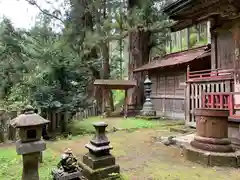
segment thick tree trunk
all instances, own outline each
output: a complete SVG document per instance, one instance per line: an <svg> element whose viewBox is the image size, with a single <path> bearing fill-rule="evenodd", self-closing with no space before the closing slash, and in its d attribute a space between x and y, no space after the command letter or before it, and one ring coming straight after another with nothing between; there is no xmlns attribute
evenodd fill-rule
<svg viewBox="0 0 240 180"><path fill-rule="evenodd" d="M138 84L136 88L132 89L130 89L128 93L129 95L128 103L137 107L141 107L142 106L141 101L141 93L143 90L141 85L144 80L144 78L141 74L141 73L134 74L133 71L134 69L138 68L143 65L148 63L149 61L150 47L149 48L151 32L139 27L137 30L129 32L129 40L130 44L129 51L130 55L129 60L129 80L133 79L138 81L137 84Z"/></svg>
<svg viewBox="0 0 240 180"><path fill-rule="evenodd" d="M110 77L110 72L109 55L109 44L106 42L102 44L102 49L101 47L103 59L103 79L109 79ZM108 107L109 107L111 111L114 111L113 97L112 92L110 89L105 89L104 95L106 100L105 101L105 108ZM106 112L106 109L105 110Z"/></svg>
<svg viewBox="0 0 240 180"><path fill-rule="evenodd" d="M94 24L93 23L93 15L91 15L95 12L91 12L86 9L88 9L91 2L90 0L71 0L70 2L72 7L72 11L71 13L72 19L75 25L75 29L76 33L83 32L81 38L82 38L81 42L83 42L85 38L85 32L88 31L93 31ZM97 100L97 105L100 105L102 102L101 94L102 89L98 87L94 88L92 84L87 88L89 89L88 93L89 97L93 97ZM97 47L92 47L92 48L89 54L86 54L84 58L86 59L86 61L93 59L97 59L99 58L98 51ZM100 72L101 71L92 66L91 66L89 67L93 77L92 81L93 83L95 79L100 79L101 77Z"/></svg>

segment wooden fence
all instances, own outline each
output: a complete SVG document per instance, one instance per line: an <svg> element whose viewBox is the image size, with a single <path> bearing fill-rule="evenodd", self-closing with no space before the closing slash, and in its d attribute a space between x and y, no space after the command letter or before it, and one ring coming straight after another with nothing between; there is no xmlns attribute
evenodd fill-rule
<svg viewBox="0 0 240 180"><path fill-rule="evenodd" d="M233 91L233 70L231 69L225 69L227 70L221 69L210 70L196 71L190 72L188 67L187 75L187 79L186 98L186 123L187 125L192 127L196 127L196 119L194 115L194 110L197 108L201 108L202 106L202 97L203 93L229 93Z"/></svg>
<svg viewBox="0 0 240 180"><path fill-rule="evenodd" d="M9 112L5 110L0 110L0 143L7 141L15 141L17 139L16 134L16 129L11 126L10 125L10 120L16 117L17 115L17 111L11 111Z"/></svg>
<svg viewBox="0 0 240 180"><path fill-rule="evenodd" d="M89 106L88 108L84 108L86 109L81 108L76 112L74 116L72 116L71 120L81 120L86 119L86 118L100 115L100 111L98 107L95 105L91 105L93 106Z"/></svg>
<svg viewBox="0 0 240 180"><path fill-rule="evenodd" d="M65 112L57 110L54 111L42 110L40 114L45 118L49 120L50 122L45 128L44 126L44 130L47 134L54 135L64 133L66 132L66 125L71 121L81 120L85 119L89 117L101 115L99 109L95 104L84 109L82 108L77 111L73 116L70 116L69 112ZM12 111L0 110L0 143L10 141L16 141L16 139L18 139L16 131L16 129L9 125L12 118L18 117L16 116L22 112Z"/></svg>

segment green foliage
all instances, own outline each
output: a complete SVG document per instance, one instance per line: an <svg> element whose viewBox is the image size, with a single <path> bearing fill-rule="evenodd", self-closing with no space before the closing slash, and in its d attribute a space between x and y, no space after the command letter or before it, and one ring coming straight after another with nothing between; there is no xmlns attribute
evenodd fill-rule
<svg viewBox="0 0 240 180"><path fill-rule="evenodd" d="M165 7L169 2L170 1L162 0L148 0L146 1L139 1L138 6L135 6L132 10L131 16L129 18L130 26L133 27L139 26L139 25L151 31L151 42L147 42L149 43L149 47L151 51L150 54L150 58L151 58L157 55L164 55L166 52L166 42L169 37L168 38L169 29L167 28L170 24L171 23L166 15L161 11L163 7Z"/></svg>
<svg viewBox="0 0 240 180"><path fill-rule="evenodd" d="M22 169L22 157L16 154L16 152L15 148L3 148L5 149L0 149L0 162L1 160L0 167L0 179L4 180L6 179L11 180L15 180L20 178L21 177ZM49 179L51 176L51 172L52 168L56 166L58 162L57 162L59 158L60 157L56 156L54 152L48 149L44 152L43 153L44 158L43 162L40 166L39 175L41 180L49 180Z"/></svg>
<svg viewBox="0 0 240 180"><path fill-rule="evenodd" d="M154 52L152 55L164 53L167 29L165 27L168 23L167 17L161 13L161 9L167 1L163 0L159 2L155 0L144 1L140 8L133 8L133 13L129 14L126 7L127 1L114 0L108 1L78 1L68 0L63 3L61 8L52 11L45 9L42 10L32 29L28 30L15 29L10 20L4 18L0 25L0 75L1 79L0 90L0 106L10 109L18 109L25 105L30 103L35 106L42 108L55 109L53 108L68 109L74 112L76 108L86 106L93 101L91 86L94 79L108 76L113 79L122 79L125 72L126 62L123 56L123 48L129 45L123 43L123 39L130 28L134 28L140 24L151 31L158 30L158 33L152 35L152 42L149 43L149 48ZM63 27L62 31L58 32L52 30L59 21ZM108 44L116 44L115 53L109 53ZM102 66L104 63L109 65L111 72L105 72L109 70ZM40 7L37 2L28 1L31 5ZM117 95L115 104L121 100L122 95Z"/></svg>
<svg viewBox="0 0 240 180"><path fill-rule="evenodd" d="M82 61L82 56L74 51L66 41L65 37L52 31L44 20L42 24L36 24L36 26L28 32L21 32L13 28L9 20L4 20L1 27L3 30L0 35L1 39L1 57L0 65L1 75L4 80L1 84L3 104L2 106L12 109L19 108L26 104L30 103L38 107L49 108L54 108L73 109L77 106L82 106L86 105L86 97L87 95L86 88L91 81L92 74Z"/></svg>
<svg viewBox="0 0 240 180"><path fill-rule="evenodd" d="M123 105L123 101L125 96L125 91L123 90L116 90L114 91L113 92L113 96L114 102L115 104L113 105L118 105L119 104Z"/></svg>

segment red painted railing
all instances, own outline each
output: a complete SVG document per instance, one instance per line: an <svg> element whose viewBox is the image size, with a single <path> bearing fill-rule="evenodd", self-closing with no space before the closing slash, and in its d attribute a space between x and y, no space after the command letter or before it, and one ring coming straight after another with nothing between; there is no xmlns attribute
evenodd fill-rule
<svg viewBox="0 0 240 180"><path fill-rule="evenodd" d="M208 70L194 71L190 71L188 66L187 73L187 81L191 81L204 80L223 79L232 79L234 76L234 70L232 69L220 69Z"/></svg>
<svg viewBox="0 0 240 180"><path fill-rule="evenodd" d="M222 109L229 110L229 116L233 116L235 112L234 113L235 109L239 109L240 105L240 104L236 104L234 101L234 95L240 95L240 92L217 92L213 93L203 93L202 98L202 106L203 108L218 109Z"/></svg>

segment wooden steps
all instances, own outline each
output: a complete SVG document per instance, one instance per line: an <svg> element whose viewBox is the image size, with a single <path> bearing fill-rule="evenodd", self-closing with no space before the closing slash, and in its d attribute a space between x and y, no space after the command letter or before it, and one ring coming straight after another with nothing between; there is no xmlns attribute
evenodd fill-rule
<svg viewBox="0 0 240 180"><path fill-rule="evenodd" d="M236 123L240 123L240 115L232 115L228 117L229 122Z"/></svg>

